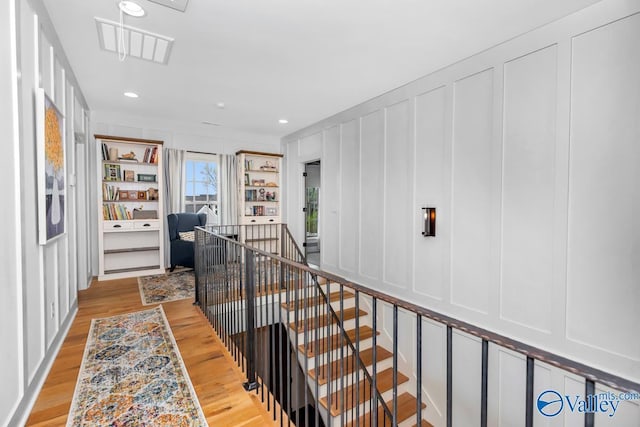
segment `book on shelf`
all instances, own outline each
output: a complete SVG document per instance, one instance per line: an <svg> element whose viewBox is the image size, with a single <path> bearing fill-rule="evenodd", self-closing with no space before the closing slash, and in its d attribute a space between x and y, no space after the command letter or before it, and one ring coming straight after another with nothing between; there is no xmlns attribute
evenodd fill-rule
<svg viewBox="0 0 640 427"><path fill-rule="evenodd" d="M103 196L103 200L108 201L110 201L119 200L119 196L120 192L119 187L114 186L109 184L103 183L102 190Z"/></svg>
<svg viewBox="0 0 640 427"><path fill-rule="evenodd" d="M120 204L108 204L104 203L103 206L103 216L104 220L128 220L132 219L132 214L124 205Z"/></svg>
<svg viewBox="0 0 640 427"><path fill-rule="evenodd" d="M154 164L157 163L157 146L155 146L150 149L148 163Z"/></svg>

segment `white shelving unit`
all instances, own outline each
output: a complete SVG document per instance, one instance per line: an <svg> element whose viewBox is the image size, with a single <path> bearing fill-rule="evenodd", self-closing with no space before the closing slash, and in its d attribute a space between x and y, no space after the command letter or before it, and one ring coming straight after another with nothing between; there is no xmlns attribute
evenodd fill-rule
<svg viewBox="0 0 640 427"><path fill-rule="evenodd" d="M106 280L164 273L163 203L162 141L118 137L103 135L95 135L97 146L97 197L99 241L99 280Z"/></svg>
<svg viewBox="0 0 640 427"><path fill-rule="evenodd" d="M282 189L281 180L282 154L276 154L242 150L237 152L239 189L238 198L238 204L239 224L248 226L253 225L257 227L247 227L244 238L245 242L271 253L278 253L280 234L279 228L275 224L281 223L281 211ZM273 223L273 227L264 226Z"/></svg>

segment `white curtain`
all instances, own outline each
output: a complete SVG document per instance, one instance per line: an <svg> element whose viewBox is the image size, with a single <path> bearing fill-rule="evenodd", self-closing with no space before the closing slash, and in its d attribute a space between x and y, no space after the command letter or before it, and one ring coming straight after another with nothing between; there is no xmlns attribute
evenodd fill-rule
<svg viewBox="0 0 640 427"><path fill-rule="evenodd" d="M165 220L165 265L170 266L170 246L168 229L166 215L173 213L184 212L184 173L185 151L176 149L164 148L164 171L165 193L164 202Z"/></svg>
<svg viewBox="0 0 640 427"><path fill-rule="evenodd" d="M232 225L237 224L237 198L238 184L236 155L220 155L220 186L219 190L220 198L219 204L220 222L223 225Z"/></svg>

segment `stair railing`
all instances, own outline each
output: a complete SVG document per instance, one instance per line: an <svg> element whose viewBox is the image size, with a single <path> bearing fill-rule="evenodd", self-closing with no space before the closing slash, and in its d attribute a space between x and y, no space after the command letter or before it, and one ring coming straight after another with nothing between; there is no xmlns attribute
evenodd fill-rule
<svg viewBox="0 0 640 427"><path fill-rule="evenodd" d="M536 409L541 412L534 395L535 362L543 362L584 379L584 397L594 395L598 384L640 399L640 384L569 359L349 281L338 276L308 267L285 225L279 229L280 251L278 255L241 243L248 230L235 227L196 230L196 301L247 376L247 384L259 394L280 425L322 425L324 412L327 425L397 425L401 422L411 422L400 411L399 405L412 405L415 424L424 426L423 377L423 325L428 319L444 328L446 379L443 424L449 427L460 414L454 410L454 332L478 339L480 380L473 404L479 403L478 423L483 427L489 424L489 346L509 349L524 356L525 408L521 425L532 427ZM398 354L400 313L415 325L415 382L410 400L399 389L400 376ZM378 383L377 366L379 306L384 306L391 310L391 332L392 376L390 389ZM361 349L360 306L365 299L370 302L371 375L364 366ZM355 307L355 333L346 333L345 302L347 293L352 293ZM311 416L308 409L321 394L320 377L327 378L326 400L318 399L327 409L323 412L317 407ZM587 411L582 414L585 427L595 426L595 413ZM371 382L363 388L350 386L360 383L360 373ZM368 407L359 404L361 393L370 398ZM255 334L252 348L247 339L251 326ZM310 380L310 362L315 366L315 381ZM331 384L334 376L339 383L333 394ZM353 358L345 357L345 349L355 351ZM381 388L387 388L388 403L382 397ZM331 306L332 298L340 308L337 313ZM332 293L329 285L337 285L338 293ZM330 416L335 405L340 416ZM327 293L318 285L326 281ZM295 385L304 397L296 396ZM466 354L465 364L474 358Z"/></svg>

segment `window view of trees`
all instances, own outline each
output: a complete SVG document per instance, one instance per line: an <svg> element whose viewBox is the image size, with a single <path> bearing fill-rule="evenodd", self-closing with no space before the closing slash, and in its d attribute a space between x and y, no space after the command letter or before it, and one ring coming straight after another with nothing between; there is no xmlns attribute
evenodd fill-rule
<svg viewBox="0 0 640 427"><path fill-rule="evenodd" d="M217 162L197 159L187 159L186 163L185 190L185 212L197 212L203 207L208 205L216 214L218 210L218 167Z"/></svg>

